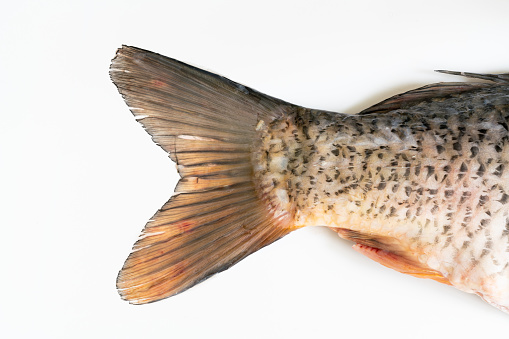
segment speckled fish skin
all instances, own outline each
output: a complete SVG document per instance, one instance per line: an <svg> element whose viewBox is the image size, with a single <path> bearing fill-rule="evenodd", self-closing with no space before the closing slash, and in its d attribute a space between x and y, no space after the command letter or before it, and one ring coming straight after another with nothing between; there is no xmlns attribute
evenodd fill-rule
<svg viewBox="0 0 509 339"><path fill-rule="evenodd" d="M257 127L260 139L258 148L253 157L256 181L261 188L260 193L269 203L274 214L290 217L297 227L308 226L328 226L336 229L345 238L349 231L377 241L381 247L423 267L439 272L454 286L464 291L478 294L489 303L507 312L509 307L509 85L502 83L444 97L430 98L410 107L379 113L350 115L317 111L301 108L268 124L260 122Z"/></svg>

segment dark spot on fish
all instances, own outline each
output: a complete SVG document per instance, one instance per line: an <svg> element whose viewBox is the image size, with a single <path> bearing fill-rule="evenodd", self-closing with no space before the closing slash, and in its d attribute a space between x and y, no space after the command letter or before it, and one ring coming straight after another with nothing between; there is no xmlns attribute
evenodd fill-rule
<svg viewBox="0 0 509 339"><path fill-rule="evenodd" d="M406 167L405 172L403 175L406 179L407 178L410 176L410 167Z"/></svg>
<svg viewBox="0 0 509 339"><path fill-rule="evenodd" d="M473 158L479 153L479 148L476 146L472 146L470 150L471 150L471 154L470 157Z"/></svg>
<svg viewBox="0 0 509 339"><path fill-rule="evenodd" d="M480 141L483 141L486 135L487 131L487 129L480 129L479 132L478 136Z"/></svg>
<svg viewBox="0 0 509 339"><path fill-rule="evenodd" d="M441 145L437 145L436 147L438 155L439 154L440 154L444 152L445 151L445 147L444 147Z"/></svg>
<svg viewBox="0 0 509 339"><path fill-rule="evenodd" d="M488 240L485 245L486 249L491 249L493 245L493 242L490 240Z"/></svg>
<svg viewBox="0 0 509 339"><path fill-rule="evenodd" d="M383 190L386 186L386 182L380 182L377 188L379 190Z"/></svg>
<svg viewBox="0 0 509 339"><path fill-rule="evenodd" d="M503 231L503 235L509 235L509 218L506 218L506 220L505 229Z"/></svg>
<svg viewBox="0 0 509 339"><path fill-rule="evenodd" d="M479 205L481 206L485 204L489 199L490 198L486 195L482 195L479 199Z"/></svg>
<svg viewBox="0 0 509 339"><path fill-rule="evenodd" d="M500 200L499 201L500 203L505 204L507 203L509 199L509 195L508 195L505 193L504 192Z"/></svg>
<svg viewBox="0 0 509 339"><path fill-rule="evenodd" d="M468 168L466 164L464 163L462 163L460 167L460 172L467 172L468 170Z"/></svg>
<svg viewBox="0 0 509 339"><path fill-rule="evenodd" d="M497 153L498 151L498 153L502 152L502 147L499 145L495 145L495 149Z"/></svg>
<svg viewBox="0 0 509 339"><path fill-rule="evenodd" d="M397 192L395 191L397 191L399 187L399 183L395 183L392 188L392 192L395 193Z"/></svg>
<svg viewBox="0 0 509 339"><path fill-rule="evenodd" d="M338 171L337 170L334 176L334 179L337 180L340 175L340 172Z"/></svg>
<svg viewBox="0 0 509 339"><path fill-rule="evenodd" d="M451 169L450 165L445 165L447 166L444 166L443 170L447 173L448 173L452 170Z"/></svg>
<svg viewBox="0 0 509 339"><path fill-rule="evenodd" d="M412 191L412 188L408 186L406 186L405 189L405 193L407 196L408 197L409 197Z"/></svg>
<svg viewBox="0 0 509 339"><path fill-rule="evenodd" d="M379 159L383 159L383 153L378 153L378 155L377 155Z"/></svg>
<svg viewBox="0 0 509 339"><path fill-rule="evenodd" d="M332 154L336 156L338 156L340 151L338 150L340 149L335 149L331 151Z"/></svg>
<svg viewBox="0 0 509 339"><path fill-rule="evenodd" d="M476 173L479 177L482 177L483 176L485 172L485 168L484 164L481 164L478 169Z"/></svg>
<svg viewBox="0 0 509 339"><path fill-rule="evenodd" d="M450 231L451 226L449 225L445 225L443 226L443 230L442 234L444 234L448 233L449 229Z"/></svg>
<svg viewBox="0 0 509 339"><path fill-rule="evenodd" d="M453 149L459 152L462 150L462 147L460 142L456 142L454 143L453 144Z"/></svg>
<svg viewBox="0 0 509 339"><path fill-rule="evenodd" d="M501 177L503 173L504 169L504 165L502 164L500 164L495 170L495 172L493 174L499 177Z"/></svg>
<svg viewBox="0 0 509 339"><path fill-rule="evenodd" d="M303 128L302 129L305 136L307 140L310 140L311 139L308 133L309 131L307 126L305 125L301 127Z"/></svg>
<svg viewBox="0 0 509 339"><path fill-rule="evenodd" d="M445 198L449 198L453 196L454 192L454 190L445 190L444 193Z"/></svg>
<svg viewBox="0 0 509 339"><path fill-rule="evenodd" d="M434 170L434 166L426 166L427 170L427 179L434 174L435 168Z"/></svg>
<svg viewBox="0 0 509 339"><path fill-rule="evenodd" d="M396 212L396 208L395 207L391 207L390 210L389 218L390 217L391 217L395 216Z"/></svg>
<svg viewBox="0 0 509 339"><path fill-rule="evenodd" d="M439 208L438 205L434 205L432 209L431 208L431 213L434 214L438 211Z"/></svg>
<svg viewBox="0 0 509 339"><path fill-rule="evenodd" d="M415 165L415 174L417 177L420 173L421 169L421 165L417 165L416 167Z"/></svg>

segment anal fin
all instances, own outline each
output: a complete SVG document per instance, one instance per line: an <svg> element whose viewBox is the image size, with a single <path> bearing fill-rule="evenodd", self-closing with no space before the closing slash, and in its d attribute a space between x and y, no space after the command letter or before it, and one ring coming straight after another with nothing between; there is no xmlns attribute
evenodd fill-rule
<svg viewBox="0 0 509 339"><path fill-rule="evenodd" d="M354 244L353 249L384 266L395 270L401 273L407 274L415 277L431 279L448 285L451 285L448 279L438 272L428 268L423 267L404 258L396 254L383 250L360 244Z"/></svg>
<svg viewBox="0 0 509 339"><path fill-rule="evenodd" d="M353 247L356 251L362 254L384 266L395 270L401 273L407 274L416 277L430 279L449 285L452 284L441 273L423 265L417 260L415 254L409 252L407 248L403 245L399 239L389 236L377 234L373 234L366 232L362 232L344 228L331 228L341 237L356 243Z"/></svg>

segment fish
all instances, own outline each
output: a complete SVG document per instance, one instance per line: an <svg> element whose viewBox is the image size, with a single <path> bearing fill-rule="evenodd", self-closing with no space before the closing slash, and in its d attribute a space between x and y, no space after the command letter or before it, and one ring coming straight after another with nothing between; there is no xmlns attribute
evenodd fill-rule
<svg viewBox="0 0 509 339"><path fill-rule="evenodd" d="M176 164L180 178L173 195L147 223L117 277L117 289L122 299L134 304L147 304L178 294L237 263L249 255L298 229L317 226L328 227L344 239L353 242L353 249L386 267L411 276L430 279L479 296L502 311L509 312L509 73L496 74L438 71L454 76L468 77L471 81L435 83L393 96L356 114L346 114L302 107L267 95L218 75L150 51L124 45L118 49L110 67L110 77L135 118Z"/></svg>

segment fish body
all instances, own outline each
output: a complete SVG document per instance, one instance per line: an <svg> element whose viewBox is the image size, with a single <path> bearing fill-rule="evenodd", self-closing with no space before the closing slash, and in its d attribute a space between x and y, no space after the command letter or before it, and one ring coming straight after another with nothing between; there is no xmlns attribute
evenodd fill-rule
<svg viewBox="0 0 509 339"><path fill-rule="evenodd" d="M507 75L467 75L492 81L488 82L434 84L390 98L358 114L350 115L303 108L265 95L224 78L148 51L125 46L118 51L111 68L111 76L133 113L161 147L176 161L182 178L176 189L177 193L149 222L120 273L117 284L122 297L133 303L151 302L179 293L294 230L307 226L328 226L344 238L355 242L355 249L386 266L414 276L433 279L479 295L488 302L505 311L509 310L509 80Z"/></svg>

